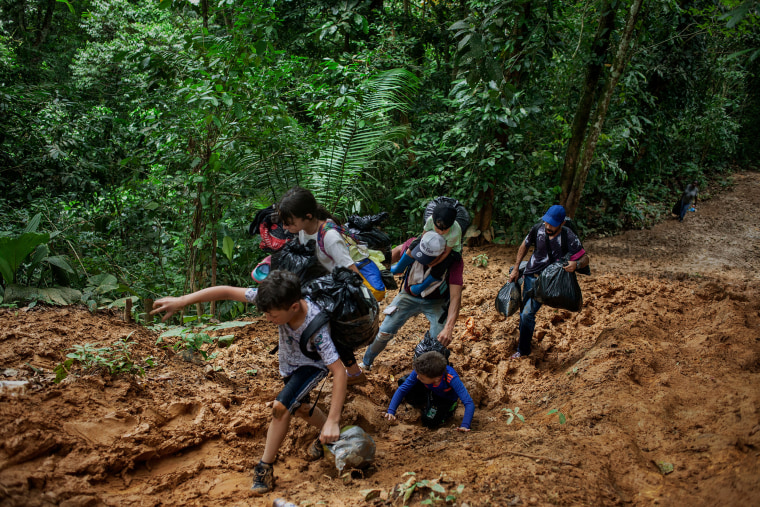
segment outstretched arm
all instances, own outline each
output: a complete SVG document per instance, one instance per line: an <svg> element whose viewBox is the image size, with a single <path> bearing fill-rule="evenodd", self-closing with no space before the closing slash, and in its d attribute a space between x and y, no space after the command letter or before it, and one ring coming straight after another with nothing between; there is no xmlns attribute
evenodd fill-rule
<svg viewBox="0 0 760 507"><path fill-rule="evenodd" d="M216 286L204 289L185 295L178 297L174 297L168 296L155 301L151 313L153 315L162 312L166 312L162 319L165 322L177 311L188 305L202 302L206 302L222 300L230 300L246 302L245 294L247 289L238 287L226 286Z"/></svg>

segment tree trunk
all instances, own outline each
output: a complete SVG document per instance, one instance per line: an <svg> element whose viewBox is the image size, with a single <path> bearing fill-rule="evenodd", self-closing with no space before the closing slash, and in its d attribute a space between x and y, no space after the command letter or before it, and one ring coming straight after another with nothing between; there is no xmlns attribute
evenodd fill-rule
<svg viewBox="0 0 760 507"><path fill-rule="evenodd" d="M40 29L35 40L34 47L38 47L44 43L49 32L52 21L52 17L54 8L57 0L48 0L44 18L40 26Z"/></svg>
<svg viewBox="0 0 760 507"><path fill-rule="evenodd" d="M574 217L577 210L596 147L614 90L618 81L627 62L630 43L643 0L634 0L630 8L613 63L610 75L599 98L588 135L585 141L581 159L573 175L572 185L567 193L567 198L563 203L569 217Z"/></svg>
<svg viewBox="0 0 760 507"><path fill-rule="evenodd" d="M571 130L571 137L568 144L560 181L561 193L560 202L565 203L571 188L587 129L599 83L602 75L604 58L609 49L610 41L610 36L613 30L616 11L611 6L609 0L605 0L602 9L602 13L592 46L593 55L587 67L586 78L583 93L578 103Z"/></svg>

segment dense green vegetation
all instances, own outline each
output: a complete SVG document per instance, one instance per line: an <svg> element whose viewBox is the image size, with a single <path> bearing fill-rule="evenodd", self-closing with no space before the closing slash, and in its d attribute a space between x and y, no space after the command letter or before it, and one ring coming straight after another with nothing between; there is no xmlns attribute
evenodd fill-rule
<svg viewBox="0 0 760 507"><path fill-rule="evenodd" d="M396 240L420 228L423 204L436 195L454 196L474 212L479 241L516 241L550 203L563 202L587 234L648 225L664 213L687 180L725 179L736 165L749 165L760 155L760 1L678 2L666 0L510 1L264 0L0 0L0 258L3 294L14 283L33 288L72 287L97 298L148 297L215 284L248 285L250 268L263 256L245 230L257 209L270 204L295 183L311 188L336 214L392 212L388 231ZM220 312L233 314L242 308L228 304Z"/></svg>

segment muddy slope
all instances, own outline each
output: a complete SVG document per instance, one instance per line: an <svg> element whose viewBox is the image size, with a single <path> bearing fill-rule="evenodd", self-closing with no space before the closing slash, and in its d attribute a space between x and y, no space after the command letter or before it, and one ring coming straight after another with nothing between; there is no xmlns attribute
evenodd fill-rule
<svg viewBox="0 0 760 507"><path fill-rule="evenodd" d="M415 409L402 405L399 422L392 424L381 418L399 376L409 369L412 348L425 332L424 317L408 323L376 364L368 384L350 388L343 422L357 424L372 434L378 446L375 466L341 477L329 459L307 464L302 451L318 432L299 421L293 424L276 463L277 489L265 498L250 498L251 472L262 451L271 411L267 404L280 389L275 357L267 352L276 341L276 328L260 319L235 332L236 340L213 360L194 365L156 344L157 333L103 313L92 315L86 309L41 307L0 311L0 408L0 503L4 505L269 505L280 496L300 505L402 505L392 491L419 482L408 505L430 498L432 483L440 484L456 505L751 505L760 503L760 231L756 222L760 201L760 177L756 172L736 175L739 191L715 192L681 223L671 219L652 228L584 242L592 257L592 276L581 277L585 306L578 314L545 308L538 313L534 352L529 359L509 361L517 341L517 318L505 319L494 312L494 298L514 258L515 247L465 248L465 258L486 253L488 267L467 266L465 295L452 358L477 405L472 433L461 434L451 425L433 432L421 428ZM53 369L75 345L111 343L128 337L134 358L155 357L156 364L144 377L75 371L61 384L53 384ZM476 333L465 333L467 318L472 317ZM329 381L319 403L330 403ZM517 407L526 421L508 418ZM13 381L28 382L18 389Z"/></svg>

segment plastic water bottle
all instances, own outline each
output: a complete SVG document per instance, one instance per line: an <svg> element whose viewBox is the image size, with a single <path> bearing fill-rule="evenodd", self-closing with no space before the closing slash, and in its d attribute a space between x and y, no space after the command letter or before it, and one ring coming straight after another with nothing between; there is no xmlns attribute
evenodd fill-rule
<svg viewBox="0 0 760 507"><path fill-rule="evenodd" d="M272 507L300 507L296 504L288 501L281 498L279 498L274 500Z"/></svg>

